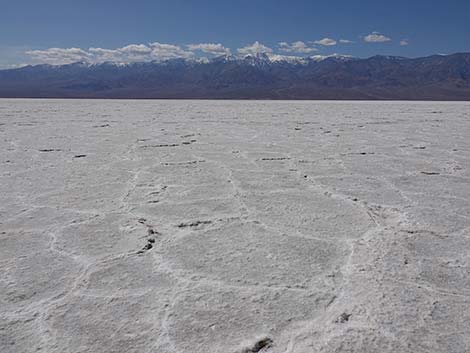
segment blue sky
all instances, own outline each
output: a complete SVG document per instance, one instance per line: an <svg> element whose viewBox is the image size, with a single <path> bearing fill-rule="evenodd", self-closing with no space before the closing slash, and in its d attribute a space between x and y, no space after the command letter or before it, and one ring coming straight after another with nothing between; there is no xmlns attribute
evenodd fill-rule
<svg viewBox="0 0 470 353"><path fill-rule="evenodd" d="M264 51L286 55L327 55L335 53L364 57L379 54L415 57L439 53L470 52L470 0L426 1L422 0L356 1L331 0L327 1L304 1L248 0L217 1L201 0L195 1L103 0L99 1L79 0L72 1L62 0L0 0L0 67L7 67L27 63L49 62L54 63L68 62L78 58L89 60L136 60L163 57L202 55L208 56L228 52L236 54ZM54 52L47 52L48 48L56 48Z"/></svg>

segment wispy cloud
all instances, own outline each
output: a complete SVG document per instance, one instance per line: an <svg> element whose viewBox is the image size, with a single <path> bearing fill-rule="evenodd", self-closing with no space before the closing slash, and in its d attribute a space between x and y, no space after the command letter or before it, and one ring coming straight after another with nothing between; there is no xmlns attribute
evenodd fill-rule
<svg viewBox="0 0 470 353"><path fill-rule="evenodd" d="M301 41L297 41L292 43L284 42L280 42L279 45L279 50L283 52L291 53L295 53L306 54L311 53L317 51L317 48L313 47L314 46L309 46L305 43Z"/></svg>
<svg viewBox="0 0 470 353"><path fill-rule="evenodd" d="M4 46L0 45L0 69L9 69L16 68L29 65L28 64L31 60L29 55L26 55L26 51L31 51L35 49L28 46Z"/></svg>
<svg viewBox="0 0 470 353"><path fill-rule="evenodd" d="M241 48L238 48L237 51L240 55L255 55L272 53L273 51L272 49L256 41L251 45L246 46Z"/></svg>
<svg viewBox="0 0 470 353"><path fill-rule="evenodd" d="M55 65L68 64L76 62L88 62L91 60L92 54L79 48L51 48L44 50L32 50L24 52L31 57L35 62L40 63L53 64Z"/></svg>
<svg viewBox="0 0 470 353"><path fill-rule="evenodd" d="M208 54L215 55L215 56L230 55L231 52L229 48L224 47L222 44L218 43L201 43L197 44L191 44L187 45L187 48L192 51L196 51L198 50Z"/></svg>
<svg viewBox="0 0 470 353"><path fill-rule="evenodd" d="M409 40L407 39L402 39L400 42L400 46L408 46L409 44Z"/></svg>
<svg viewBox="0 0 470 353"><path fill-rule="evenodd" d="M313 42L313 43L325 46L333 46L337 44L337 41L333 39L329 38L322 38L324 39L317 40Z"/></svg>
<svg viewBox="0 0 470 353"><path fill-rule="evenodd" d="M391 38L388 37L378 32L374 32L368 35L363 38L365 42L372 43L382 43L391 41Z"/></svg>
<svg viewBox="0 0 470 353"><path fill-rule="evenodd" d="M344 44L351 44L355 42L350 40L345 39L341 39L340 38L339 43Z"/></svg>

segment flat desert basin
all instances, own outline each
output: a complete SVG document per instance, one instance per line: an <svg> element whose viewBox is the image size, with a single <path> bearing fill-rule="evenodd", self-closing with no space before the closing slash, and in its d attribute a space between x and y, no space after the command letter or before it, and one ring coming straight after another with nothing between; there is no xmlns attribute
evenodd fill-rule
<svg viewBox="0 0 470 353"><path fill-rule="evenodd" d="M408 102L62 100L0 100L0 352L5 353L41 352L50 353L209 353L272 353L470 353L470 103Z"/></svg>

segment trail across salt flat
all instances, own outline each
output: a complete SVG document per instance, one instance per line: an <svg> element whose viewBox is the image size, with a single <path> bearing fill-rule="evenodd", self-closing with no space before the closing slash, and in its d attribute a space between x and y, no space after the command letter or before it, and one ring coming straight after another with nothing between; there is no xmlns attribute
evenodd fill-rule
<svg viewBox="0 0 470 353"><path fill-rule="evenodd" d="M39 100L0 100L0 352L143 352L147 353L244 352L465 353L470 349L470 103L375 102L160 101Z"/></svg>

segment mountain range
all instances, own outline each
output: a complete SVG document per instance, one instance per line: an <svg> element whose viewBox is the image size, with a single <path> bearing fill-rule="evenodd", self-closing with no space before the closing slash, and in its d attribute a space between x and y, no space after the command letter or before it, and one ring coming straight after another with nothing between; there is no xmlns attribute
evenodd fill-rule
<svg viewBox="0 0 470 353"><path fill-rule="evenodd" d="M37 65L5 70L0 70L0 97L7 98L20 97L43 98L124 98L219 99L330 99L373 100L470 100L470 52L448 55L436 55L419 58L408 58L392 56L375 56L363 59L337 55L330 56L290 57L263 54L243 57L226 56L202 60L175 59L158 62L148 62L124 64L106 62L97 64L75 63L64 65Z"/></svg>

